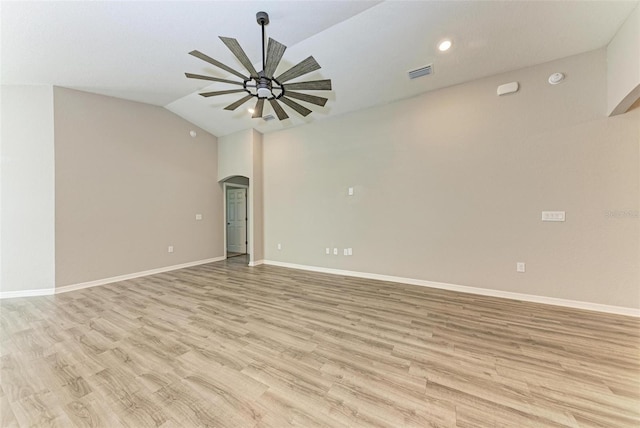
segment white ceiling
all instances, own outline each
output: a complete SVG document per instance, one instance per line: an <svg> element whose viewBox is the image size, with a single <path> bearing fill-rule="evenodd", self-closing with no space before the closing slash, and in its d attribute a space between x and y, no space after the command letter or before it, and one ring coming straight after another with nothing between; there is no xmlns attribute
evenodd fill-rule
<svg viewBox="0 0 640 428"><path fill-rule="evenodd" d="M216 135L221 136L252 127L267 132L414 96L421 93L595 49L606 45L639 2L633 1L234 1L16 2L0 2L1 46L0 56L2 84L51 84L163 106ZM243 68L219 39L219 35L236 38L255 64L260 64L260 29L254 14L261 10L269 12L271 23L266 27L267 35L288 46L278 71L283 71L312 54L323 68L295 81L332 78L333 92L306 92L329 97L326 107L309 106L314 112L304 119L285 106L291 120L266 122L251 118L247 111L254 103L250 101L232 113L222 108L241 97L242 93L204 99L197 94L203 89L212 90L236 89L227 85L184 78L184 72L227 77L223 71L187 54L195 48L242 72ZM434 67L434 75L411 81L407 77L407 71L431 63ZM451 38L455 46L447 53L438 53L436 45L443 38Z"/></svg>

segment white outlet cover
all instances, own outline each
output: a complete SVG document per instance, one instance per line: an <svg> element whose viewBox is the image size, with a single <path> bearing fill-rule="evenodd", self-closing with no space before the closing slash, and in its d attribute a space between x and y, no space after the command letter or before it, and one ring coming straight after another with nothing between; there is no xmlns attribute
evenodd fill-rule
<svg viewBox="0 0 640 428"><path fill-rule="evenodd" d="M172 246L168 246L168 253L173 253L174 251L174 247Z"/></svg>
<svg viewBox="0 0 640 428"><path fill-rule="evenodd" d="M522 273L524 273L526 270L526 264L523 262L517 262L516 267L516 271Z"/></svg>
<svg viewBox="0 0 640 428"><path fill-rule="evenodd" d="M338 248L334 248L333 250L333 254L336 255L338 255Z"/></svg>
<svg viewBox="0 0 640 428"><path fill-rule="evenodd" d="M349 256L353 255L353 251L352 248L348 248L347 251Z"/></svg>
<svg viewBox="0 0 640 428"><path fill-rule="evenodd" d="M282 249L282 246L279 242L277 245L277 249L280 250Z"/></svg>
<svg viewBox="0 0 640 428"><path fill-rule="evenodd" d="M353 196L354 194L354 189L353 187L349 187L348 190L348 194L349 196Z"/></svg>
<svg viewBox="0 0 640 428"><path fill-rule="evenodd" d="M325 254L329 255L330 253L330 248L327 247L325 250Z"/></svg>
<svg viewBox="0 0 640 428"><path fill-rule="evenodd" d="M343 255L347 256L348 254L348 249L344 249L343 251Z"/></svg>
<svg viewBox="0 0 640 428"><path fill-rule="evenodd" d="M202 214L196 214L196 220L202 220L203 217Z"/></svg>

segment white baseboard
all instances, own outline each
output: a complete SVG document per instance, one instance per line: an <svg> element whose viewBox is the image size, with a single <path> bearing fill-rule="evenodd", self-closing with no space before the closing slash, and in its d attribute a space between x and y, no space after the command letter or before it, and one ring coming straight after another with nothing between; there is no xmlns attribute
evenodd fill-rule
<svg viewBox="0 0 640 428"><path fill-rule="evenodd" d="M353 271L295 264L268 260L264 260L263 264L295 269L347 276L408 284L428 287L473 294L517 300L529 302L574 308L621 315L640 317L640 309L608 305L550 297L510 292L498 290L473 287L444 283L401 277Z"/></svg>
<svg viewBox="0 0 640 428"><path fill-rule="evenodd" d="M112 283L132 279L156 274L180 269L220 261L225 260L224 256L220 257L212 258L170 266L144 271L113 277L65 286L55 288L55 294L58 294L81 289L93 287Z"/></svg>
<svg viewBox="0 0 640 428"><path fill-rule="evenodd" d="M466 293L560 306L635 317L640 317L640 309L600 304L589 302L571 300L542 296L473 287L386 275L344 270L266 260L260 260L249 263L249 266L269 265L338 275L393 282L422 286ZM225 256L207 259L134 273L81 283L55 288L18 291L0 291L0 299L43 296L52 295L127 280L214 262L225 260Z"/></svg>
<svg viewBox="0 0 640 428"><path fill-rule="evenodd" d="M55 291L54 287L49 289L41 289L18 291L0 291L0 299L16 298L21 297L31 297L53 295Z"/></svg>
<svg viewBox="0 0 640 428"><path fill-rule="evenodd" d="M29 297L50 295L63 293L107 284L161 273L185 268L225 260L225 256L207 259L175 265L113 277L75 284L49 289L28 290L22 291L12 291L0 292L0 299L23 297Z"/></svg>

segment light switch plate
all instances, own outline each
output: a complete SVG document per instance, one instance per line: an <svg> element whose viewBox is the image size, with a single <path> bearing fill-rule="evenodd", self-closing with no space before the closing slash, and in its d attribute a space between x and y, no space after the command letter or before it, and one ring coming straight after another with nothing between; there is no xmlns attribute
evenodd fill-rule
<svg viewBox="0 0 640 428"><path fill-rule="evenodd" d="M203 216L202 218L202 214L196 214L196 220L202 220Z"/></svg>
<svg viewBox="0 0 640 428"><path fill-rule="evenodd" d="M348 194L349 196L353 196L354 194L354 189L353 187L349 187L348 190Z"/></svg>
<svg viewBox="0 0 640 428"><path fill-rule="evenodd" d="M523 262L517 262L516 267L516 271L520 273L524 273L525 272L526 264Z"/></svg>

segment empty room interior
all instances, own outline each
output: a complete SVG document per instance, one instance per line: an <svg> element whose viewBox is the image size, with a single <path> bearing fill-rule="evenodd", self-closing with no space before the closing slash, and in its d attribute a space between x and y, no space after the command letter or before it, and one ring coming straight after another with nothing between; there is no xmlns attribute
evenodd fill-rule
<svg viewBox="0 0 640 428"><path fill-rule="evenodd" d="M310 1L0 1L0 66L0 427L392 427L640 427L640 1Z"/></svg>

